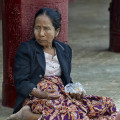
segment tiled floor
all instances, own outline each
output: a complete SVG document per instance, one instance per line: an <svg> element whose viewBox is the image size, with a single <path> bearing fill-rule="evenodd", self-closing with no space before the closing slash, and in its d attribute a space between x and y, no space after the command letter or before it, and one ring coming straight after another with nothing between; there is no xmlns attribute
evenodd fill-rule
<svg viewBox="0 0 120 120"><path fill-rule="evenodd" d="M91 94L111 97L114 101L116 103L117 109L120 109L120 55L119 53L115 53L108 51L109 43L109 14L108 9L110 1L111 0L76 0L78 1L69 5L69 43L73 50L72 71L71 75L74 82L78 81L82 83L87 92L87 94ZM0 89L0 101L1 101L2 81L3 80L2 63L3 62L2 57L2 47L1 40L2 42L2 37L0 36ZM12 109L6 108L2 106L1 107L1 102L0 103L0 120L5 120L7 116L8 116L12 113ZM1 22L0 20L0 34L1 36Z"/></svg>

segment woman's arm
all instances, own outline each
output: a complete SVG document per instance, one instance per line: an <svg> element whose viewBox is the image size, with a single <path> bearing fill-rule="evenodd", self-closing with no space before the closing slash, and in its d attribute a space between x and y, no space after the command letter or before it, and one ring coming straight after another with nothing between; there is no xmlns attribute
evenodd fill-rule
<svg viewBox="0 0 120 120"><path fill-rule="evenodd" d="M29 44L26 42L25 42L21 44L16 53L15 59L14 70L14 75L15 85L17 90L17 94L18 93L24 96L25 98L28 97L32 90L32 89L36 87L31 81L30 77L29 79L30 73L30 61L31 63L30 53L31 53Z"/></svg>
<svg viewBox="0 0 120 120"><path fill-rule="evenodd" d="M69 73L70 73L69 76L71 74L71 70L72 62L71 64L72 60L72 50L70 46L68 44L69 52L68 50L70 60ZM71 79L70 82L73 83L72 80L71 76L70 79Z"/></svg>
<svg viewBox="0 0 120 120"><path fill-rule="evenodd" d="M54 90L51 90L47 91L49 90L45 91L40 91L40 89L38 88L33 88L32 92L30 93L31 95L41 99L47 99L51 100L58 99L60 96L58 92ZM54 92L54 94L50 94L53 93Z"/></svg>

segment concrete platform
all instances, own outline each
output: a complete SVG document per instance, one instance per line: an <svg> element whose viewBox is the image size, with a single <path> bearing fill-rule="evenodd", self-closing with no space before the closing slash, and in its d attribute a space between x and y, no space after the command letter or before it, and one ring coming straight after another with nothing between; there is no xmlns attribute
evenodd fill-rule
<svg viewBox="0 0 120 120"><path fill-rule="evenodd" d="M108 51L109 45L109 14L108 10L109 4L111 0L77 0L76 2L69 5L69 43L73 50L72 71L71 76L74 82L78 81L83 84L84 87L87 93L87 94L104 96L111 97L114 101L116 105L117 109L120 109L120 57L120 53L115 53ZM2 106L1 103L2 96L1 95L2 89L3 71L2 62L3 64L2 55L2 39L1 20L0 23L0 120L6 120L6 116L7 117L12 113L13 109L7 108Z"/></svg>

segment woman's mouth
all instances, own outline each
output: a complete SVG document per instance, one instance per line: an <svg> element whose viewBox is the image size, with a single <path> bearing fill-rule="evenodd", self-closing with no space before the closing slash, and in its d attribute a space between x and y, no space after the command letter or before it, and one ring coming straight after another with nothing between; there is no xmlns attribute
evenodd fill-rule
<svg viewBox="0 0 120 120"><path fill-rule="evenodd" d="M46 40L44 40L38 39L39 42L46 42Z"/></svg>

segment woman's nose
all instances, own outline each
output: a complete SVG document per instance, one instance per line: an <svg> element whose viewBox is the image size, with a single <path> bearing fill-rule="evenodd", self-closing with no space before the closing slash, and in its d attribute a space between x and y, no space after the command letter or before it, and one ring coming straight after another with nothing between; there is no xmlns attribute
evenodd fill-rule
<svg viewBox="0 0 120 120"><path fill-rule="evenodd" d="M42 37L45 35L44 32L45 31L41 29L39 32L39 35Z"/></svg>

